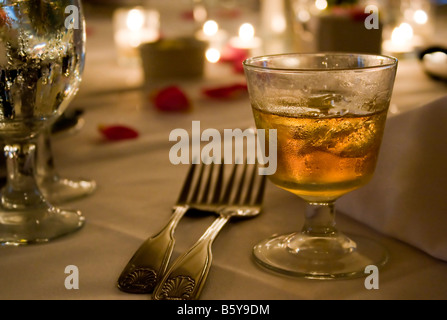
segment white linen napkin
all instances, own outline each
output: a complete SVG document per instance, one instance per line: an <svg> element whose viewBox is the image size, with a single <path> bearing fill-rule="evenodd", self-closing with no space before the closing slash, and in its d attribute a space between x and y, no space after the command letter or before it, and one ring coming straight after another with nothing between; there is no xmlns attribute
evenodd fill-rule
<svg viewBox="0 0 447 320"><path fill-rule="evenodd" d="M375 173L371 181L365 186L340 198L337 202L337 208L342 212L354 218L387 235L408 243L437 258L447 261L447 96L416 109L402 114L389 117L385 130L381 149Z"/></svg>

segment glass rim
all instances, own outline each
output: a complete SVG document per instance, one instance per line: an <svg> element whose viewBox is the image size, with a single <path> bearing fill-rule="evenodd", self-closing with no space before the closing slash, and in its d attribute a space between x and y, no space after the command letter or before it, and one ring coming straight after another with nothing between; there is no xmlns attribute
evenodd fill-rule
<svg viewBox="0 0 447 320"><path fill-rule="evenodd" d="M300 73L303 72L328 72L351 71L382 69L397 66L398 62L397 58L391 56L379 54L361 53L339 52L322 52L318 53L293 53L271 54L256 56L245 59L242 63L244 68L276 72ZM387 63L361 67L351 67L329 68L319 68L311 67L307 68L303 67L290 68L284 67L271 67L256 65L252 63L272 58L285 57L295 57L304 56L322 57L327 56L351 56L376 57L388 59L390 61Z"/></svg>

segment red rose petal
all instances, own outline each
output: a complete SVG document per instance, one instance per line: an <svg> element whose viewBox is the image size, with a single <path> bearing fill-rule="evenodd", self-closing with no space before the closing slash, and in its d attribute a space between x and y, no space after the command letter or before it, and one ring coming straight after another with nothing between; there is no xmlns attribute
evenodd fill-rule
<svg viewBox="0 0 447 320"><path fill-rule="evenodd" d="M203 94L210 98L219 99L232 99L238 97L243 93L247 91L247 85L245 84L234 84L234 85L212 88L206 88L202 90Z"/></svg>
<svg viewBox="0 0 447 320"><path fill-rule="evenodd" d="M170 86L165 88L158 91L153 98L153 101L156 108L161 111L185 111L189 110L191 105L189 100L185 93L177 86Z"/></svg>
<svg viewBox="0 0 447 320"><path fill-rule="evenodd" d="M111 125L109 126L99 126L99 130L107 140L114 141L133 139L137 138L140 134L135 130L129 127L121 125Z"/></svg>
<svg viewBox="0 0 447 320"><path fill-rule="evenodd" d="M233 63L233 68L234 72L239 73L243 73L244 71L243 65L243 61L246 59L244 57L243 59L237 60L236 59Z"/></svg>
<svg viewBox="0 0 447 320"><path fill-rule="evenodd" d="M192 10L189 10L182 12L180 15L182 19L189 21L194 21L194 11Z"/></svg>
<svg viewBox="0 0 447 320"><path fill-rule="evenodd" d="M219 61L221 62L228 63L233 63L237 61L243 61L247 58L249 57L249 51L246 49L232 47L232 46L229 45L224 48Z"/></svg>
<svg viewBox="0 0 447 320"><path fill-rule="evenodd" d="M243 65L243 61L249 57L249 51L248 49L236 48L232 46L229 45L224 48L220 61L221 62L225 63L229 63L233 66L233 71L237 73L242 73L244 72Z"/></svg>

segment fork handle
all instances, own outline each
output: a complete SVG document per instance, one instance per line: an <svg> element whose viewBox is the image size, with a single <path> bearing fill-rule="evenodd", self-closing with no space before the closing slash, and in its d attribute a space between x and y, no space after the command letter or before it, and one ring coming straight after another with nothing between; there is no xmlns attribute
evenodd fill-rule
<svg viewBox="0 0 447 320"><path fill-rule="evenodd" d="M214 240L222 228L228 221L230 217L221 216L214 221L212 225L208 228L199 240L184 254L177 259L169 270L164 276L155 289L152 298L155 300L197 300L202 290L211 266L212 258L212 252L211 248Z"/></svg>
<svg viewBox="0 0 447 320"><path fill-rule="evenodd" d="M157 234L147 239L138 249L132 257L119 277L118 282L118 288L123 291L130 293L151 293L159 280L166 270L172 253L175 241L174 234L175 229L178 223L189 208L185 206L177 206L175 210L166 226Z"/></svg>

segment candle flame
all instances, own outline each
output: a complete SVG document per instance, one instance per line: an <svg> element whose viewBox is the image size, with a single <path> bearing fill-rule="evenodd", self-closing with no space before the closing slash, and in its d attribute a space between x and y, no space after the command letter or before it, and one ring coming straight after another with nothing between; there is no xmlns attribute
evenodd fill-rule
<svg viewBox="0 0 447 320"><path fill-rule="evenodd" d="M300 10L297 15L297 18L302 22L307 22L309 21L311 17L310 13L307 10L303 9L305 10Z"/></svg>
<svg viewBox="0 0 447 320"><path fill-rule="evenodd" d="M413 37L413 28L407 23L401 23L398 27L394 28L393 33L392 31L391 39L392 43L400 45L404 44L411 40Z"/></svg>
<svg viewBox="0 0 447 320"><path fill-rule="evenodd" d="M208 36L212 36L216 34L218 31L219 27L217 23L213 20L209 20L205 22L203 26L203 33Z"/></svg>
<svg viewBox="0 0 447 320"><path fill-rule="evenodd" d="M219 61L221 57L220 51L214 48L210 48L206 51L205 56L208 62L215 63Z"/></svg>
<svg viewBox="0 0 447 320"><path fill-rule="evenodd" d="M249 23L245 23L241 25L239 29L239 37L243 40L250 40L254 38L255 30L253 26Z"/></svg>
<svg viewBox="0 0 447 320"><path fill-rule="evenodd" d="M137 31L141 29L143 26L145 21L144 15L142 11L138 9L134 9L130 10L127 16L126 24L128 28L129 29L133 31Z"/></svg>
<svg viewBox="0 0 447 320"><path fill-rule="evenodd" d="M327 0L316 0L315 3L315 7L319 10L323 10L327 8L328 4Z"/></svg>
<svg viewBox="0 0 447 320"><path fill-rule="evenodd" d="M418 24L426 24L428 20L428 16L426 12L424 10L420 9L415 11L413 17L414 21Z"/></svg>
<svg viewBox="0 0 447 320"><path fill-rule="evenodd" d="M271 22L271 26L272 30L276 33L281 33L285 31L287 26L286 24L286 20L284 16L280 14L275 14L277 15L274 15Z"/></svg>

